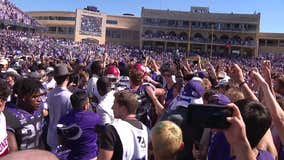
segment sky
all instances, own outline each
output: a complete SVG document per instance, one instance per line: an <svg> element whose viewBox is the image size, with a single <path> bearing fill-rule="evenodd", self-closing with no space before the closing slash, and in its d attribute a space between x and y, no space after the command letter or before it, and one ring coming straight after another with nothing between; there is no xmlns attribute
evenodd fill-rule
<svg viewBox="0 0 284 160"><path fill-rule="evenodd" d="M17 6L24 11L75 11L76 8L83 8L88 5L97 6L100 11L107 14L118 15L125 13L131 13L136 15L134 16L141 16L141 8L143 7L151 9L166 9L184 11L189 11L191 6L195 6L208 7L210 12L219 13L241 13L252 14L255 12L261 12L261 18L260 31L265 32L284 33L284 0L10 0Z"/></svg>

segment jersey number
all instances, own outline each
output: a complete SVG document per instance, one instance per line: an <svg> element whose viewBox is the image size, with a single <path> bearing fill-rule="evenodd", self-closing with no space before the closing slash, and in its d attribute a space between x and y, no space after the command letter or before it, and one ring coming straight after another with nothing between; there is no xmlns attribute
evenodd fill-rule
<svg viewBox="0 0 284 160"><path fill-rule="evenodd" d="M138 136L137 139L138 139L138 143L139 143L141 148L145 148L146 146L144 137Z"/></svg>
<svg viewBox="0 0 284 160"><path fill-rule="evenodd" d="M35 127L33 124L29 124L25 126L24 127L22 130L22 134L24 135L22 139L21 149L22 147L28 149L33 148L37 146L38 146L39 142L39 137L40 139L41 134L39 134L40 128L41 130L40 125L42 123L38 122L37 122Z"/></svg>

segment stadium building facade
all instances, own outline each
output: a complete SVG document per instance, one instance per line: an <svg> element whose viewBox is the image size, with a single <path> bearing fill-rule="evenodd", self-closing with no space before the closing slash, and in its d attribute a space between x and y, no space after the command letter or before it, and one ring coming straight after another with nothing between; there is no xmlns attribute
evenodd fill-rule
<svg viewBox="0 0 284 160"><path fill-rule="evenodd" d="M141 17L137 17L130 14L120 15L110 15L104 14L101 25L99 29L105 31L102 35L100 43L111 43L143 48L158 48L162 50L176 49L202 54L243 54L251 56L255 56L261 53L284 53L284 34L278 33L260 33L260 13L248 14L226 13L211 13L207 7L192 7L190 11L178 11L150 9L142 8L141 13ZM84 36L75 33L82 24L78 26L78 11L74 12L54 11L36 11L26 13L35 19L42 25L47 27L45 34L51 37L72 39L79 41L84 40Z"/></svg>

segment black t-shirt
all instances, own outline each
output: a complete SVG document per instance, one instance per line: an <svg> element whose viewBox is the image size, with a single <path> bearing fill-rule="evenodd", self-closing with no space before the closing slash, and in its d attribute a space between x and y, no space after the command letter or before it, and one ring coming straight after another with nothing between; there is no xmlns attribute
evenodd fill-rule
<svg viewBox="0 0 284 160"><path fill-rule="evenodd" d="M100 134L100 138L99 142L100 144L100 148L106 150L113 151L113 153L112 160L122 160L123 150L123 148L122 143L118 134L115 128L111 125L106 125L103 130ZM142 125L140 121L136 120L124 120L126 121L132 125L137 128L142 129Z"/></svg>

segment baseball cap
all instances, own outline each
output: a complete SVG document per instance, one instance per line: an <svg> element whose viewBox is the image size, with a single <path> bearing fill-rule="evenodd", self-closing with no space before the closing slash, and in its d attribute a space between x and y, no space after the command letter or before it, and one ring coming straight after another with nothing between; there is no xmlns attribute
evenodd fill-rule
<svg viewBox="0 0 284 160"><path fill-rule="evenodd" d="M69 140L76 140L80 138L82 134L83 131L82 130L77 124L72 124L68 126L66 126L63 124L57 124L57 132L58 134L63 136L64 137Z"/></svg>
<svg viewBox="0 0 284 160"><path fill-rule="evenodd" d="M226 77L227 76L226 72L222 71L220 71L219 73L218 71L217 77L220 79L222 79Z"/></svg>
<svg viewBox="0 0 284 160"><path fill-rule="evenodd" d="M3 65L8 65L8 61L6 59L2 58L0 60L0 64Z"/></svg>
<svg viewBox="0 0 284 160"><path fill-rule="evenodd" d="M174 110L179 106L186 107L188 107L189 104L203 104L203 101L202 96L204 95L205 91L204 87L203 87L201 82L198 80L191 80L187 82L187 83L176 98L172 101L174 101L169 109Z"/></svg>
<svg viewBox="0 0 284 160"><path fill-rule="evenodd" d="M209 97L208 99L208 103L211 104L222 105L226 105L230 103L231 102L229 98L230 97L225 96L224 94L218 93L216 94L215 94Z"/></svg>
<svg viewBox="0 0 284 160"><path fill-rule="evenodd" d="M47 67L46 70L46 75L47 75L51 74L54 70L54 68L52 67Z"/></svg>

